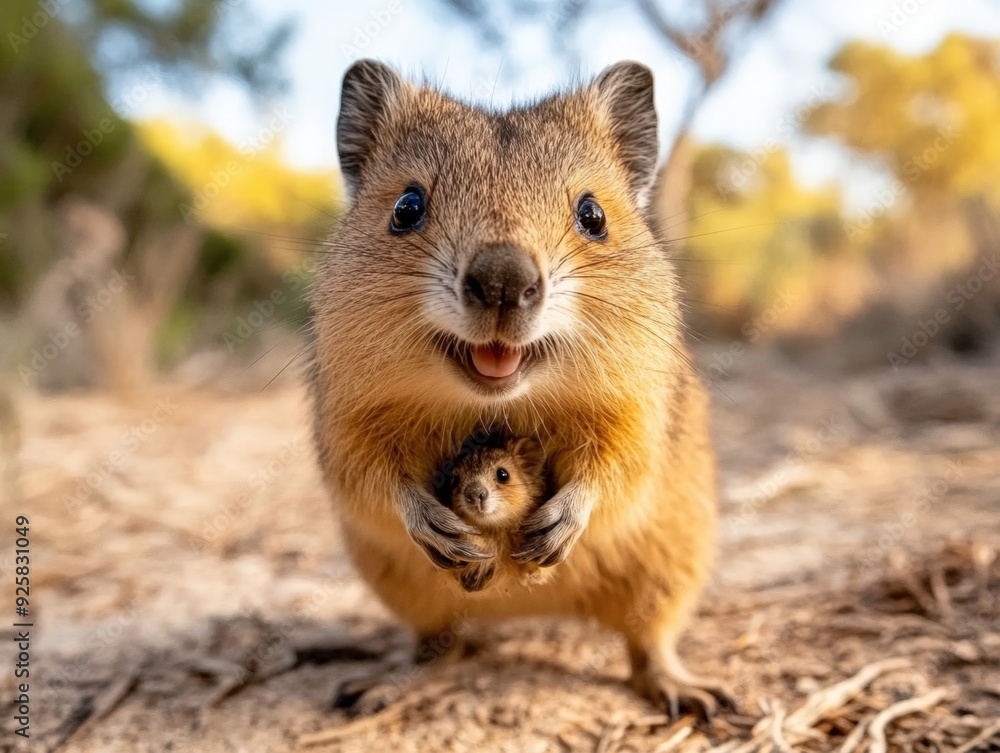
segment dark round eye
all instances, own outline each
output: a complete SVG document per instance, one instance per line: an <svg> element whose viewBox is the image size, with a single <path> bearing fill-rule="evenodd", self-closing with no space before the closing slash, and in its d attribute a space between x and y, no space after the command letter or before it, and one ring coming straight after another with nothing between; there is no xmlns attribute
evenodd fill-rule
<svg viewBox="0 0 1000 753"><path fill-rule="evenodd" d="M418 186L410 186L396 200L390 222L390 228L393 232L400 233L419 228L427 217L426 203L423 190Z"/></svg>
<svg viewBox="0 0 1000 753"><path fill-rule="evenodd" d="M506 484L509 480L509 474L507 470L503 468L498 468L496 474L498 482L502 484Z"/></svg>
<svg viewBox="0 0 1000 753"><path fill-rule="evenodd" d="M605 213L599 203L593 197L585 196L577 203L576 214L576 221L579 232L584 236L599 240L604 238L607 234Z"/></svg>

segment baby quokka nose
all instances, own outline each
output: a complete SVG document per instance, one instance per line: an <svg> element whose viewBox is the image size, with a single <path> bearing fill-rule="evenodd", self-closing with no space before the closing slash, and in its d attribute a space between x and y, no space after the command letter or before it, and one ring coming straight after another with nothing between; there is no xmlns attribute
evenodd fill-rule
<svg viewBox="0 0 1000 753"><path fill-rule="evenodd" d="M481 512L485 512L486 504L489 496L489 492L484 485L478 482L474 482L466 487L465 492L465 498L468 505L474 510Z"/></svg>
<svg viewBox="0 0 1000 753"><path fill-rule="evenodd" d="M534 308L542 300L542 284L538 268L529 255L511 245L486 245L478 251L469 266L463 282L463 296L465 305L471 308L506 311L519 309L524 310Z"/></svg>

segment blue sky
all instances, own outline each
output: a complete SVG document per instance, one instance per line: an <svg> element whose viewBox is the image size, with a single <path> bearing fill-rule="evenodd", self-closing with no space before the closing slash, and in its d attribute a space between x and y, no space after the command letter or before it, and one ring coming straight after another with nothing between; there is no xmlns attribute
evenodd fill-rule
<svg viewBox="0 0 1000 753"><path fill-rule="evenodd" d="M666 46L633 9L630 0L597 3L587 22L577 30L579 63L558 54L550 43L553 18L547 14L517 29L513 48L504 53L485 44L479 35L426 0L336 0L286 0L280 4L258 0L232 0L247 3L263 21L293 17L299 24L284 61L293 87L281 101L255 108L240 87L220 81L195 102L162 88L129 115L136 118L169 114L203 121L237 143L257 133L279 105L292 115L284 135L287 158L294 165L312 169L337 165L334 135L340 80L347 67L358 57L373 57L389 62L406 74L438 82L454 94L474 100L492 100L497 105L528 98L596 73L604 66L620 59L636 59L651 65L657 77L657 104L664 144L670 140L692 79L690 66ZM747 47L741 63L722 81L699 113L693 130L700 139L721 141L743 149L758 146L773 137L789 144L799 178L813 185L833 179L863 181L867 173L842 151L815 139L784 138L782 124L811 97L833 93L838 83L825 69L826 61L846 39L859 38L888 43L904 51L917 52L932 48L950 30L1000 38L1000 4L987 0L786 0Z"/></svg>

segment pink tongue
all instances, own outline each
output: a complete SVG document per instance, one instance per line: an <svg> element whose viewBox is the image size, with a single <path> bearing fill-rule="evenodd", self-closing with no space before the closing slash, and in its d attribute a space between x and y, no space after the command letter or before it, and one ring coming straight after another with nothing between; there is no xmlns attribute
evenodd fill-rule
<svg viewBox="0 0 1000 753"><path fill-rule="evenodd" d="M499 344L494 344L486 346L473 346L471 352L473 364L477 372L486 377L499 378L508 377L515 373L521 361L522 355L520 348L512 349Z"/></svg>

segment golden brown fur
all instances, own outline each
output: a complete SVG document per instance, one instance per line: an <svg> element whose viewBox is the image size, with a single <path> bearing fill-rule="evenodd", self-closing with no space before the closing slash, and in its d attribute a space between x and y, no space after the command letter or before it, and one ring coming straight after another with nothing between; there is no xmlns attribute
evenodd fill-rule
<svg viewBox="0 0 1000 753"><path fill-rule="evenodd" d="M674 643L709 572L714 547L715 505L713 456L706 428L706 396L690 365L683 340L676 272L646 217L645 198L656 167L656 126L650 73L637 63L612 66L588 87L505 112L492 112L460 103L437 91L404 82L382 65L363 60L346 75L338 141L353 204L333 235L313 292L315 347L312 376L319 455L351 556L363 577L389 608L423 637L449 629L457 620L553 614L593 617L626 636L633 660L635 688L656 700L698 693L699 684L675 661ZM465 593L427 555L442 540L426 520L449 526L415 489L442 458L478 425L503 426L516 436L536 436L550 462L556 494L532 516L536 536L519 561L558 562L540 587ZM462 311L454 286L476 250L488 243L510 243L534 261L545 284L545 307L536 321L489 325ZM477 389L438 346L442 332L465 341L491 338L525 347L530 359L516 386L496 393ZM428 221L420 231L395 236L386 230L395 199L414 180L429 188ZM581 236L574 225L573 198L586 190L598 199L607 216L608 236L599 242ZM476 535L452 535L446 552L458 569L475 560Z"/></svg>

